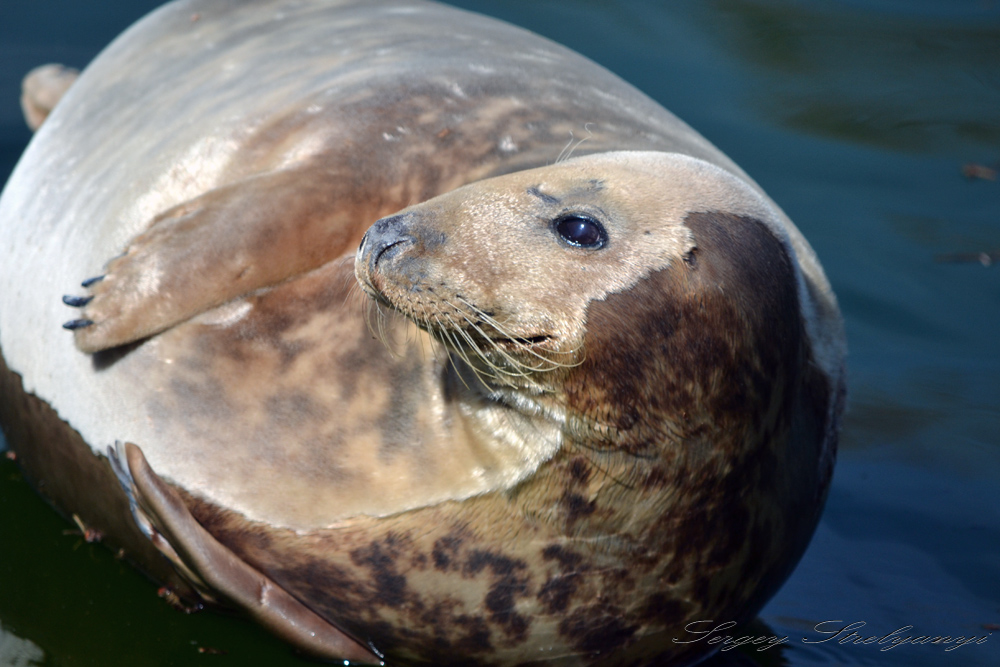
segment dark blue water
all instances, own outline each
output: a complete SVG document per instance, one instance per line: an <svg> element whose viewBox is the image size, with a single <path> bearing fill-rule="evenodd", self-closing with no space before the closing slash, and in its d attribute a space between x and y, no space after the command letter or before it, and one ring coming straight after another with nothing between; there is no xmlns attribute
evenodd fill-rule
<svg viewBox="0 0 1000 667"><path fill-rule="evenodd" d="M744 167L793 218L815 247L840 298L849 337L850 398L838 466L825 516L800 567L748 632L788 637L782 647L744 654L760 665L1000 665L1000 266L974 261L980 253L1000 253L1000 181L962 176L963 165L1000 169L1000 8L998 0L719 0L704 2L463 0L454 4L509 20L568 45L623 76L689 122ZM0 665L81 665L300 664L284 647L244 621L208 613L185 616L156 597L156 588L99 545L87 544L32 493L13 464L3 460L0 473ZM0 179L5 179L29 138L17 105L20 77L31 67L51 60L82 67L100 47L157 2L5 1L0 6ZM982 643L962 646L905 643L885 651L896 637L974 636ZM832 632L851 624L860 637L883 639L883 644L842 643Z"/></svg>

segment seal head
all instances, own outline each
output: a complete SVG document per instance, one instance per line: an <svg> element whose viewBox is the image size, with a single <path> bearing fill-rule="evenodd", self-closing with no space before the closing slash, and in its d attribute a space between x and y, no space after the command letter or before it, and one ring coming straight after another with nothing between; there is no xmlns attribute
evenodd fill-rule
<svg viewBox="0 0 1000 667"><path fill-rule="evenodd" d="M545 167L478 182L378 221L366 234L354 264L359 282L370 296L397 309L458 353L491 384L554 389L538 372L577 366L585 357L586 311L590 303L631 288L654 273L689 258L696 244L684 218L690 212L721 210L768 220L775 218L767 203L732 175L705 162L677 154L628 152L592 155Z"/></svg>

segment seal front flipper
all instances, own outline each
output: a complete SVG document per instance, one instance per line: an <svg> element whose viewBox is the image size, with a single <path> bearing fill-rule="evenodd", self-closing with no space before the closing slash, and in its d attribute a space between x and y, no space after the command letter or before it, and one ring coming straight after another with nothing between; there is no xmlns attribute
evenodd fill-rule
<svg viewBox="0 0 1000 667"><path fill-rule="evenodd" d="M307 165L261 174L210 191L159 214L146 231L133 239L124 253L109 262L103 275L82 284L90 294L63 298L68 305L82 308L66 327L75 331L75 342L82 351L91 353L136 341L165 330L200 313L258 289L273 285L315 268L355 248L369 222L368 212L350 204L360 200L348 189L349 180L328 167Z"/></svg>
<svg viewBox="0 0 1000 667"><path fill-rule="evenodd" d="M279 636L308 652L320 657L371 664L383 664L368 647L350 637L308 608L263 574L242 560L205 530L192 515L178 493L152 470L139 447L130 442L108 452L133 507L133 513L144 532L206 598L213 600L219 597L244 611Z"/></svg>

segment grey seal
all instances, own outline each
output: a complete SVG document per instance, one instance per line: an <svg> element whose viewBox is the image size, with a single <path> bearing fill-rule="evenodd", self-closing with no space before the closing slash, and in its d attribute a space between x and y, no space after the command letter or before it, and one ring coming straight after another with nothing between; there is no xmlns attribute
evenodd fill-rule
<svg viewBox="0 0 1000 667"><path fill-rule="evenodd" d="M677 118L613 75L567 49L503 23L427 2L269 2L179 2L158 10L121 36L85 71L43 125L0 200L0 238L17 260L0 274L0 345L5 356L3 426L26 469L58 506L100 529L148 570L185 593L237 606L305 650L327 657L409 663L620 665L697 659L707 647L673 643L690 620L751 617L782 583L807 545L828 489L844 392L843 332L835 298L811 249L793 224L737 166Z"/></svg>

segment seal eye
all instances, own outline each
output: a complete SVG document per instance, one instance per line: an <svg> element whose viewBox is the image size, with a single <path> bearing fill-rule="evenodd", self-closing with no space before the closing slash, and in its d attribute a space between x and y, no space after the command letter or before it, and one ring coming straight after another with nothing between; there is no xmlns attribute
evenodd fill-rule
<svg viewBox="0 0 1000 667"><path fill-rule="evenodd" d="M554 227L556 231L565 242L574 246L593 249L597 249L603 247L607 241L607 234L600 222L590 216L574 213L570 213L557 218L554 222Z"/></svg>

